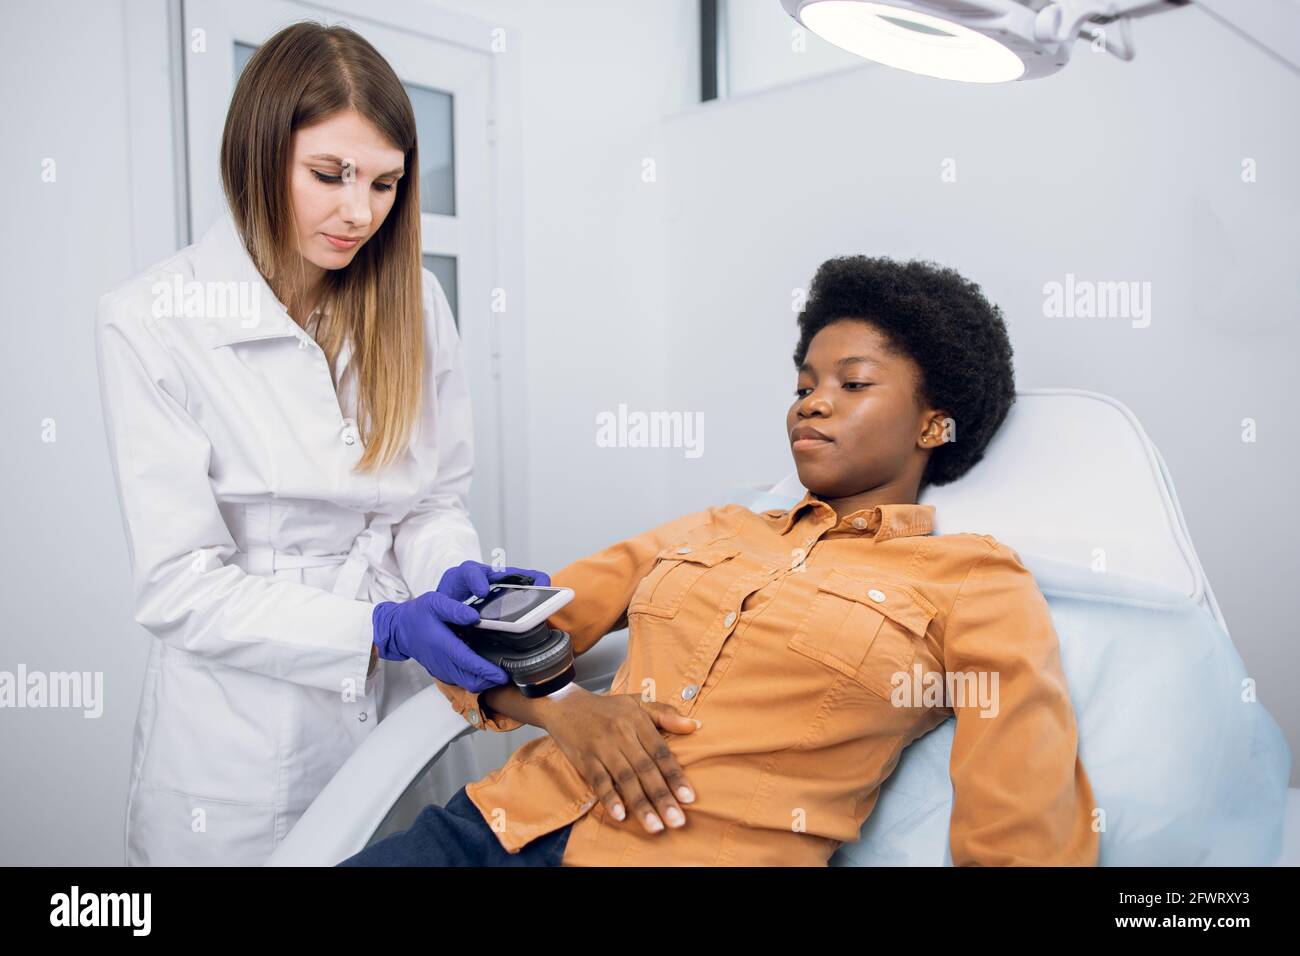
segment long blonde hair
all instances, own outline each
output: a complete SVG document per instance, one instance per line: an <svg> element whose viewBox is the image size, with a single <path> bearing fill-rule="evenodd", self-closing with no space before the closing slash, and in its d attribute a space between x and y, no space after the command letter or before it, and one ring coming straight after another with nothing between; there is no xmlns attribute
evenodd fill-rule
<svg viewBox="0 0 1300 956"><path fill-rule="evenodd" d="M406 174L397 181L394 204L382 226L359 250L347 268L326 271L321 303L331 314L322 315L316 337L333 371L342 345L350 339L353 350L346 373L357 376L357 425L366 448L356 470L369 473L403 456L418 419L424 359L424 332L416 122L408 94L386 60L362 36L344 27L300 21L280 31L258 48L246 65L233 93L221 144L222 185L236 225L253 260L279 299L292 307L302 300L305 282L289 190L292 131L351 108L371 121L395 147L404 151Z"/></svg>

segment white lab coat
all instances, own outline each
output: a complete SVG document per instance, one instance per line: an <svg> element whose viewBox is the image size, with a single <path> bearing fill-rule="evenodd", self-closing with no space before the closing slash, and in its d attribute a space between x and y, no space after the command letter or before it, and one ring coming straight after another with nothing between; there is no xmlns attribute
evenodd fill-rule
<svg viewBox="0 0 1300 956"><path fill-rule="evenodd" d="M95 337L105 424L128 548L135 620L153 634L134 738L126 828L127 864L262 864L346 758L391 710L432 681L416 662L381 662L368 679L373 605L434 590L444 570L482 553L467 507L472 465L472 421L460 342L446 297L431 272L423 271L426 344L422 416L408 456L376 476L351 473L362 452L352 378L340 398L322 351L285 311L248 256L228 211L201 239L100 298ZM461 738L409 800L413 806L445 798L477 772L467 739ZM208 292L241 290L247 297L222 303ZM184 294L168 316L166 300L179 288Z"/></svg>

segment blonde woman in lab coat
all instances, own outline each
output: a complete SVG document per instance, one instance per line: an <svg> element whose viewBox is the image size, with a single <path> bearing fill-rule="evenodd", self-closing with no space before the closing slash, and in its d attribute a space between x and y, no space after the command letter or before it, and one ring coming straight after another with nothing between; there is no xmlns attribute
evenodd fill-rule
<svg viewBox="0 0 1300 956"><path fill-rule="evenodd" d="M472 690L505 682L505 672L474 654L447 627L478 619L461 601L505 573L481 564L480 544L466 508L472 467L470 404L454 317L434 276L421 268L416 126L409 99L392 69L364 39L347 29L299 22L268 40L248 62L232 98L222 141L221 170L228 207L203 238L100 298L95 335L105 422L132 570L134 617L153 635L133 745L126 834L128 864L262 864L352 751L392 709L437 678ZM425 792L411 794L414 807L437 798Z"/></svg>

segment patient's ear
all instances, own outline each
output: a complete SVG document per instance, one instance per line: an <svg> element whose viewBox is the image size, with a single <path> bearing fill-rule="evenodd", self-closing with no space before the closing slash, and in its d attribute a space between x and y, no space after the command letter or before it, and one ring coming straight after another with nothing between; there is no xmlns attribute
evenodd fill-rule
<svg viewBox="0 0 1300 956"><path fill-rule="evenodd" d="M931 415L918 439L918 443L921 447L932 449L952 439L953 435L953 420L944 411L936 411Z"/></svg>

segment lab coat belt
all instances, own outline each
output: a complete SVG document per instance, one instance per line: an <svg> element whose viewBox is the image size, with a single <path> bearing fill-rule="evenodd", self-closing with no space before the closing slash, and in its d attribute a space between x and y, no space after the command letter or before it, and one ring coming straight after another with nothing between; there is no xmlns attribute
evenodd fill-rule
<svg viewBox="0 0 1300 956"><path fill-rule="evenodd" d="M310 555L293 554L267 547L255 547L232 555L232 563L242 567L248 572L268 576L280 569L295 569L341 565L333 586L332 593L354 600L362 597L368 571L385 580L388 593L399 594L406 591L405 583L382 569L382 561L391 543L388 526L381 523L368 527L356 537L350 550L345 553Z"/></svg>
<svg viewBox="0 0 1300 956"><path fill-rule="evenodd" d="M318 567L344 563L349 558L349 553L313 555L302 555L279 551L265 547L256 547L243 551L238 551L232 556L231 563L238 565L250 574L268 575L277 570Z"/></svg>

